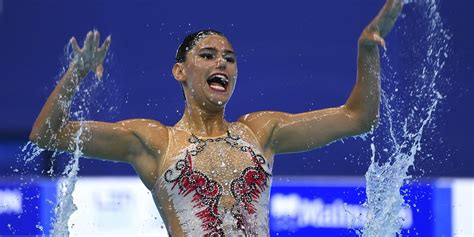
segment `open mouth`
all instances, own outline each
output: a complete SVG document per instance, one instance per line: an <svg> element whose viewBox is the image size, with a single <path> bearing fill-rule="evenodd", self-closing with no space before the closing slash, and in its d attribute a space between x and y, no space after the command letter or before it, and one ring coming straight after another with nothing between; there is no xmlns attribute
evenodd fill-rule
<svg viewBox="0 0 474 237"><path fill-rule="evenodd" d="M212 74L207 80L207 82L210 88L213 90L220 92L226 92L226 91L229 81L228 77L224 74Z"/></svg>

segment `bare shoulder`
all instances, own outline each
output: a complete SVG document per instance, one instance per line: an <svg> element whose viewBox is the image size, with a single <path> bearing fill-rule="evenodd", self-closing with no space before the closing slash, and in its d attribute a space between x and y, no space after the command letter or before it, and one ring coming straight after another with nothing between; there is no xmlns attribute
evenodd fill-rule
<svg viewBox="0 0 474 237"><path fill-rule="evenodd" d="M274 126L279 122L285 117L289 115L288 113L275 111L258 111L260 112L255 112L243 115L237 121L243 123L253 129L253 127L260 127L263 125L270 126Z"/></svg>
<svg viewBox="0 0 474 237"><path fill-rule="evenodd" d="M263 147L267 148L271 140L272 135L279 122L282 121L284 117L288 115L287 113L274 111L258 111L260 112L255 112L243 115L237 121L247 126L255 135L259 141L262 146Z"/></svg>
<svg viewBox="0 0 474 237"><path fill-rule="evenodd" d="M151 148L156 149L162 150L167 147L168 141L168 127L159 122L155 120L149 119L130 119L128 120L124 120L119 122L123 127L132 132L146 145Z"/></svg>

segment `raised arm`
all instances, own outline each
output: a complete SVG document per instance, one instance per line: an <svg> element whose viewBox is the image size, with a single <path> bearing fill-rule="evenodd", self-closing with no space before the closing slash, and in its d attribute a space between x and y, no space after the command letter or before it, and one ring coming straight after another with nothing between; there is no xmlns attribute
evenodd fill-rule
<svg viewBox="0 0 474 237"><path fill-rule="evenodd" d="M392 28L402 8L402 0L388 0L380 12L363 31L358 42L357 77L356 83L349 97L344 105L338 107L297 114L291 114L279 112L259 112L247 115L239 120L246 124L255 132L263 147L270 149L275 153L295 152L313 149L324 145L341 138L356 135L367 132L374 128L377 124L380 99L380 59L378 45L385 46L383 38Z"/></svg>
<svg viewBox="0 0 474 237"><path fill-rule="evenodd" d="M73 97L78 90L82 81L90 71L94 71L99 79L102 75L103 68L102 64L111 41L110 35L99 48L99 32L95 31L87 34L83 48L79 48L74 37L70 40L74 51L74 57L64 75L47 100L33 126L30 136L30 140L43 148L51 150L71 151L75 149L74 141L79 135L82 142L82 152L89 157L128 162L132 163L141 175L155 173L156 160L157 150L161 150L166 147L167 137L167 128L156 121L142 120L131 120L114 123L87 121L82 122L69 120L70 107ZM150 134L160 139L155 139Z"/></svg>

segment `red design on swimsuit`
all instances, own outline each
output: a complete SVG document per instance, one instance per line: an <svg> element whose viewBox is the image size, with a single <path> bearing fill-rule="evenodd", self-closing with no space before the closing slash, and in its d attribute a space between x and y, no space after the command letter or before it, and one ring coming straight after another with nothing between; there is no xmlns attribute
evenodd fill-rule
<svg viewBox="0 0 474 237"><path fill-rule="evenodd" d="M173 169L169 169L165 172L164 177L165 181L172 184L171 190L175 189L177 185L179 190L178 194L184 196L192 195L193 208L204 208L195 215L202 221L201 226L206 233L204 236L225 236L224 230L222 229L223 217L218 208L223 189L221 184L209 178L203 173L193 168L192 157L202 151L207 144L207 142L224 141L233 147L239 148L242 152L249 152L254 165L243 170L238 178L231 181L231 191L232 195L236 201L232 208L231 213L236 221L236 227L242 230L246 235L251 234L245 227L247 225L245 217L256 213L256 209L254 205L254 201L259 199L261 194L268 186L268 180L271 174L267 173L262 166L266 162L263 156L255 154L253 150L248 146L241 146L235 142L238 138L232 138L229 133L227 138L223 138L202 140L195 137L189 141L198 145L196 150L191 151L187 151L184 159L178 160ZM171 178L175 170L180 173L177 177ZM243 209L247 213L242 213Z"/></svg>
<svg viewBox="0 0 474 237"><path fill-rule="evenodd" d="M248 215L252 215L256 213L256 209L252 201L259 199L260 195L268 186L267 181L270 175L263 169L261 165L265 163L264 158L260 155L256 155L251 148L247 148L252 158L254 165L253 167L248 167L241 173L240 177L232 181L231 186L232 195L233 195L237 202L235 205L240 208L233 208L234 212L233 213L234 218L237 219L237 225L239 229L244 229L247 224L243 214L240 210L245 209Z"/></svg>
<svg viewBox="0 0 474 237"><path fill-rule="evenodd" d="M178 186L180 195L186 196L193 193L192 202L196 204L192 208L200 208L205 207L203 210L197 213L197 217L202 220L202 228L210 234L207 236L219 236L222 231L219 227L222 223L219 217L218 207L219 200L222 194L222 186L218 183L209 179L206 175L198 171L193 170L192 155L187 152L184 160L179 160L176 164L176 169L181 171L180 175L176 178L170 181L165 174L165 179L168 182L173 183L172 189ZM169 174L170 169L165 173Z"/></svg>

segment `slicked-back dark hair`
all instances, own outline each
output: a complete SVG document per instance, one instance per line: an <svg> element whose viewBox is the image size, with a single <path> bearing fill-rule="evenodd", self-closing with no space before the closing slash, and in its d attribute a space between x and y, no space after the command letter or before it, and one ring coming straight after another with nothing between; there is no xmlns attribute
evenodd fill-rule
<svg viewBox="0 0 474 237"><path fill-rule="evenodd" d="M186 58L186 54L202 39L206 36L213 35L217 35L225 37L226 36L222 33L218 31L210 29L205 29L207 30L201 30L190 34L185 37L183 41L180 45L177 51L175 59L177 63L181 63L185 62Z"/></svg>

